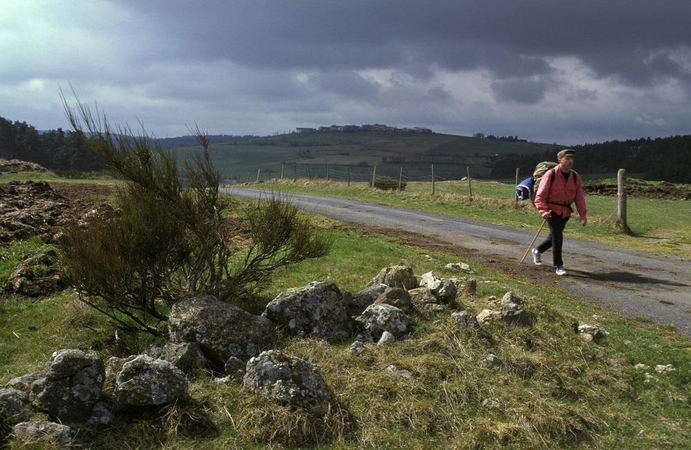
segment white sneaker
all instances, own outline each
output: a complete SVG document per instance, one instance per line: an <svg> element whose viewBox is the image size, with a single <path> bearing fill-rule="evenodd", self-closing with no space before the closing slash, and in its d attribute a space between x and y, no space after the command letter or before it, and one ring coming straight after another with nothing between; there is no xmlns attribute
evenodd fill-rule
<svg viewBox="0 0 691 450"><path fill-rule="evenodd" d="M532 252L534 264L539 266L542 265L541 256L537 249L533 249Z"/></svg>
<svg viewBox="0 0 691 450"><path fill-rule="evenodd" d="M555 274L561 276L566 275L566 272L563 266L557 266Z"/></svg>

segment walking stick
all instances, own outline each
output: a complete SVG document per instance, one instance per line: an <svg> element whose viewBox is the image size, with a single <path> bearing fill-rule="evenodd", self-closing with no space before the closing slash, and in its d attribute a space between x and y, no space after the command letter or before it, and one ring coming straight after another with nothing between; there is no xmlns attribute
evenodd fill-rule
<svg viewBox="0 0 691 450"><path fill-rule="evenodd" d="M519 263L520 264L523 262L528 253L532 247L537 238L545 224L547 220L548 219L543 219L543 221L541 225L537 231L533 239L529 245Z"/></svg>

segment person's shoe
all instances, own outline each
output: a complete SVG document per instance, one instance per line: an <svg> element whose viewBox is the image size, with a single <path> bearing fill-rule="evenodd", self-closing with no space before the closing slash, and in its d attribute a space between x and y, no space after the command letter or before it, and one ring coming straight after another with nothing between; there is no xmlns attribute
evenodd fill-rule
<svg viewBox="0 0 691 450"><path fill-rule="evenodd" d="M534 264L539 266L542 265L541 256L541 255L537 249L533 249L532 252Z"/></svg>
<svg viewBox="0 0 691 450"><path fill-rule="evenodd" d="M561 276L566 275L566 272L563 266L557 266L555 274Z"/></svg>

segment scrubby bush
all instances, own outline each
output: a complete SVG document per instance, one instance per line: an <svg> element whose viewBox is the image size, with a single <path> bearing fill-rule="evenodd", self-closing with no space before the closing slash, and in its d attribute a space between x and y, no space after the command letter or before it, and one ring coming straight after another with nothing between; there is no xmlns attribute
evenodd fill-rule
<svg viewBox="0 0 691 450"><path fill-rule="evenodd" d="M203 150L191 163L188 159L181 164L173 152L163 150L147 135L136 136L128 129L113 129L104 118L95 119L88 108L79 103L77 113L64 102L70 124L92 150L125 180L117 195L119 214L109 219L76 224L67 230L61 242L67 275L82 295L83 301L109 317L123 329L162 334L168 311L173 302L195 295L211 294L226 302L243 303L266 284L275 269L310 258L321 257L328 253L331 243L329 236L317 231L297 208L275 194L265 201L243 206L220 193L221 178L211 165L209 140L198 129L193 130ZM247 231L240 242L235 242L227 221L230 214L242 217Z"/></svg>
<svg viewBox="0 0 691 450"><path fill-rule="evenodd" d="M378 189L385 190L399 190L399 181L390 177L382 176L376 176L374 182L374 187ZM401 191L405 189L407 183L401 180L400 187Z"/></svg>

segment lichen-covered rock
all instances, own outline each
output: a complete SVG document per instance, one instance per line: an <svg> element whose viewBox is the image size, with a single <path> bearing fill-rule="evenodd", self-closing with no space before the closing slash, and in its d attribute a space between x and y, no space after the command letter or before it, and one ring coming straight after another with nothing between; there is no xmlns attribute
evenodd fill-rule
<svg viewBox="0 0 691 450"><path fill-rule="evenodd" d="M276 346L277 336L275 325L265 317L253 315L235 306L223 302L212 296L206 295L183 300L174 304L169 317L168 324L170 343L197 343L212 366L218 370L222 370L227 360L232 356L246 360Z"/></svg>
<svg viewBox="0 0 691 450"><path fill-rule="evenodd" d="M279 402L307 408L318 406L334 402L335 398L331 390L321 375L319 367L302 359L288 356L276 349L261 353L258 357L251 358L247 365L246 372L243 381L245 387L248 391L263 395Z"/></svg>
<svg viewBox="0 0 691 450"><path fill-rule="evenodd" d="M403 337L408 331L408 324L404 313L400 308L385 304L373 304L366 309L362 314L355 319L359 326L375 340L379 340L384 331L388 331L397 338Z"/></svg>
<svg viewBox="0 0 691 450"><path fill-rule="evenodd" d="M313 282L308 285L300 288L290 289L281 293L267 305L262 315L288 332L295 335L321 338L329 340L340 340L349 337L353 331L353 323L346 308L347 302L341 292L335 284L327 282Z"/></svg>
<svg viewBox="0 0 691 450"><path fill-rule="evenodd" d="M411 296L408 291L402 288L389 288L384 292L375 300L374 304L387 304L398 308L407 313L409 313L413 311Z"/></svg>
<svg viewBox="0 0 691 450"><path fill-rule="evenodd" d="M373 286L379 284L385 284L391 287L399 287L408 290L413 289L418 287L418 281L414 274L413 269L407 266L401 265L383 268L370 282L367 286Z"/></svg>
<svg viewBox="0 0 691 450"><path fill-rule="evenodd" d="M99 399L105 376L103 364L98 356L75 349L63 349L53 353L46 367L45 375L39 378L32 384L30 397L33 404L36 408L65 423L71 423L86 417Z"/></svg>
<svg viewBox="0 0 691 450"><path fill-rule="evenodd" d="M367 307L374 303L377 298L388 289L391 289L388 285L381 283L369 286L353 295L352 298L348 304L348 311L349 315L354 316L360 315Z"/></svg>
<svg viewBox="0 0 691 450"><path fill-rule="evenodd" d="M427 272L421 276L419 285L422 287L427 287L438 300L440 304L451 304L455 302L458 291L456 284L452 280L437 278L433 272Z"/></svg>
<svg viewBox="0 0 691 450"><path fill-rule="evenodd" d="M10 388L0 389L0 425L15 423L27 419L31 412L28 395L24 392Z"/></svg>
<svg viewBox="0 0 691 450"><path fill-rule="evenodd" d="M62 424L46 421L31 421L27 422L20 422L14 426L14 435L17 440L25 444L45 444L51 448L57 447L64 448L70 444L72 437L72 430L69 426Z"/></svg>
<svg viewBox="0 0 691 450"><path fill-rule="evenodd" d="M194 371L207 368L208 364L198 343L185 342L181 343L175 343L169 342L162 346L157 346L151 345L143 353L156 359L162 359L170 362L188 375Z"/></svg>
<svg viewBox="0 0 691 450"><path fill-rule="evenodd" d="M140 355L132 360L125 363L116 378L115 395L115 401L118 406L150 406L166 404L186 397L188 390L188 380L185 374L173 364L164 360L152 358L146 355Z"/></svg>

